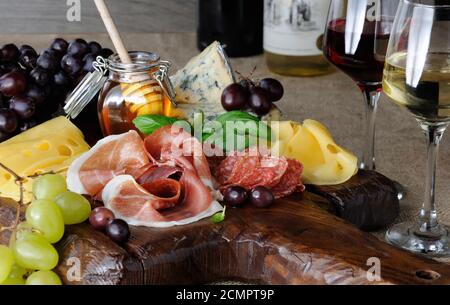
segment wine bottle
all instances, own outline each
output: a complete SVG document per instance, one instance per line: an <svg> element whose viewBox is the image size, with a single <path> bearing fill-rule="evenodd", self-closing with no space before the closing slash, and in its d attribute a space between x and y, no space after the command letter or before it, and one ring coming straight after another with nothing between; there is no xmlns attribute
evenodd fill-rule
<svg viewBox="0 0 450 305"><path fill-rule="evenodd" d="M216 40L223 44L227 55L231 57L242 57L260 54L263 52L263 6L264 0L198 0L198 22L197 39L198 47L201 51Z"/></svg>
<svg viewBox="0 0 450 305"><path fill-rule="evenodd" d="M278 74L294 76L313 76L326 74L332 71L331 66L323 55L322 50L323 33L325 29L330 0L265 0L264 7L264 46L266 61L269 69Z"/></svg>

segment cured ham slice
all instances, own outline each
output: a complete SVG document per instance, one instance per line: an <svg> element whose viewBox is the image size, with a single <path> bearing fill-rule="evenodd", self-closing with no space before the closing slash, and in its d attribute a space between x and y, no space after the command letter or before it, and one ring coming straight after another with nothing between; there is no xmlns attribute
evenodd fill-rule
<svg viewBox="0 0 450 305"><path fill-rule="evenodd" d="M222 210L222 206L216 201L212 197L208 190L193 172L187 171L183 175L181 184L185 184L184 187L185 191L184 197L180 203L176 204L174 208L168 209L160 209L161 202L166 202L173 198L162 198L150 192L142 186L138 184L132 176L127 175L117 176L108 183L104 189L102 198L105 206L113 210L116 216L135 226L164 227L169 227L177 225L183 225L191 223L212 215Z"/></svg>
<svg viewBox="0 0 450 305"><path fill-rule="evenodd" d="M222 206L215 200L217 191L213 187L213 179L200 142L182 129L173 128L169 126L156 131L143 141L137 132L133 131L120 135L110 136L100 141L88 152L73 162L67 174L68 187L72 191L93 196L102 200L106 207L110 208L118 218L122 218L132 225L155 227L167 227L191 223L212 215L222 210Z"/></svg>
<svg viewBox="0 0 450 305"><path fill-rule="evenodd" d="M110 136L101 140L87 152L73 162L68 171L67 178L67 182L69 190L82 194L94 196L101 192L105 185L116 176L131 173L135 173L144 166L149 164L149 158L142 143L142 140L136 131L130 131L127 133Z"/></svg>
<svg viewBox="0 0 450 305"><path fill-rule="evenodd" d="M222 191L226 188L232 185L238 185L250 191L257 186L264 186L271 190L275 198L280 198L288 196L295 192L300 192L304 191L304 187L301 181L301 174L303 170L303 166L297 161L288 159L281 157L276 157L261 151L251 148L243 154L234 153L221 162L217 168L215 174L220 184L220 188Z"/></svg>

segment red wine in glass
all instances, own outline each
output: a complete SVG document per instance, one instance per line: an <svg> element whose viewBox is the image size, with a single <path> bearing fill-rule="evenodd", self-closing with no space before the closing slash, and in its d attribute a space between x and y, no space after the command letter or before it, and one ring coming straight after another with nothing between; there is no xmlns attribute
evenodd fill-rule
<svg viewBox="0 0 450 305"><path fill-rule="evenodd" d="M358 83L359 86L374 86L381 89L381 85L386 52L389 39L389 33L380 33L380 23L366 21L361 34L346 32L346 19L337 19L330 21L327 30L327 42L324 49L325 55L328 60ZM349 39L354 39L358 40L357 49L349 50L348 46Z"/></svg>

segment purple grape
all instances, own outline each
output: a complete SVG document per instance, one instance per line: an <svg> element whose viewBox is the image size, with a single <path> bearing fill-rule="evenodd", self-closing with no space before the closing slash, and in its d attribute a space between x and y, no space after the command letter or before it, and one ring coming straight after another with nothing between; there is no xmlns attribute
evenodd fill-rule
<svg viewBox="0 0 450 305"><path fill-rule="evenodd" d="M96 56L100 54L102 50L102 46L97 42L93 41L91 42L89 42L88 46L89 44L90 53L95 55Z"/></svg>
<svg viewBox="0 0 450 305"><path fill-rule="evenodd" d="M129 239L130 233L129 227L127 223L123 220L119 219L115 219L108 223L106 227L106 234L115 242L120 244L125 242Z"/></svg>
<svg viewBox="0 0 450 305"><path fill-rule="evenodd" d="M56 57L49 51L46 51L39 56L37 60L37 65L42 68L49 71L54 71L57 69L58 65L58 61Z"/></svg>
<svg viewBox="0 0 450 305"><path fill-rule="evenodd" d="M34 101L30 98L24 95L21 95L11 98L10 103L10 109L14 111L21 119L27 119L31 118L34 114L36 110L36 106Z"/></svg>
<svg viewBox="0 0 450 305"><path fill-rule="evenodd" d="M259 87L254 87L251 91L249 102L250 107L257 115L262 116L267 115L270 111L272 107L272 105L270 101L268 96L268 92L266 90Z"/></svg>
<svg viewBox="0 0 450 305"><path fill-rule="evenodd" d="M264 187L260 186L253 189L250 194L250 200L253 205L260 208L265 208L270 206L274 203L275 199L271 191Z"/></svg>
<svg viewBox="0 0 450 305"><path fill-rule="evenodd" d="M23 45L19 48L19 52L22 54L26 51L31 51L37 55L37 52L36 51L32 46L24 44L25 45Z"/></svg>
<svg viewBox="0 0 450 305"><path fill-rule="evenodd" d="M280 101L284 94L284 89L282 85L278 80L271 78L265 78L267 79L262 79L260 82L260 87L264 89L268 92L269 95L269 99L273 102L275 102Z"/></svg>
<svg viewBox="0 0 450 305"><path fill-rule="evenodd" d="M67 88L70 86L71 82L70 78L67 75L63 70L59 70L54 76L54 84L61 87L66 88Z"/></svg>
<svg viewBox="0 0 450 305"><path fill-rule="evenodd" d="M110 57L110 56L114 54L114 53L111 49L107 48L103 48L100 54L100 56L101 56L106 59Z"/></svg>
<svg viewBox="0 0 450 305"><path fill-rule="evenodd" d="M14 111L13 111L9 109L0 109L0 132L7 133L12 133L17 130L18 124L18 120L17 116Z"/></svg>
<svg viewBox="0 0 450 305"><path fill-rule="evenodd" d="M30 77L32 81L42 87L43 87L50 83L51 77L50 73L46 70L40 67L37 67L30 72Z"/></svg>
<svg viewBox="0 0 450 305"><path fill-rule="evenodd" d="M0 92L4 95L8 97L11 97L20 94L24 92L27 86L27 80L25 76L21 72L15 71L13 71L3 75L0 79Z"/></svg>
<svg viewBox="0 0 450 305"><path fill-rule="evenodd" d="M28 130L38 125L38 122L35 120L32 120L28 121L24 121L19 124L19 128L20 132L23 132Z"/></svg>
<svg viewBox="0 0 450 305"><path fill-rule="evenodd" d="M37 105L41 105L45 100L47 96L44 89L34 84L30 84L25 94L27 96L32 99L35 103Z"/></svg>
<svg viewBox="0 0 450 305"><path fill-rule="evenodd" d="M19 61L21 65L27 69L31 70L35 68L37 64L37 59L38 57L35 51L27 49L22 52Z"/></svg>
<svg viewBox="0 0 450 305"><path fill-rule="evenodd" d="M87 54L83 59L84 64L83 69L86 72L93 72L94 70L93 63L96 59L96 56L93 54Z"/></svg>
<svg viewBox="0 0 450 305"><path fill-rule="evenodd" d="M247 191L243 188L239 186L231 186L226 189L223 195L224 197L224 201L228 206L235 207L240 207L244 205L247 201L248 197Z"/></svg>
<svg viewBox="0 0 450 305"><path fill-rule="evenodd" d="M65 54L67 52L68 48L68 42L65 40L61 38L56 38L52 43L50 47L52 49L56 51L61 54Z"/></svg>
<svg viewBox="0 0 450 305"><path fill-rule="evenodd" d="M13 62L17 61L20 55L20 51L19 50L15 44L7 44L3 46L1 50L2 57L2 61L5 62Z"/></svg>
<svg viewBox="0 0 450 305"><path fill-rule="evenodd" d="M89 218L89 221L91 225L95 230L99 230L101 231L105 230L109 222L110 222L115 219L114 214L112 211L104 207L98 207L93 210L92 210L91 214Z"/></svg>
<svg viewBox="0 0 450 305"><path fill-rule="evenodd" d="M78 74L82 69L83 68L83 64L81 60L73 56L67 54L62 58L61 62L61 66L64 71L73 76Z"/></svg>
<svg viewBox="0 0 450 305"><path fill-rule="evenodd" d="M243 87L240 84L234 83L225 88L222 94L221 98L221 102L224 109L228 111L238 110L242 109L246 106L248 98L248 91Z"/></svg>
<svg viewBox="0 0 450 305"><path fill-rule="evenodd" d="M0 131L0 143L9 139L13 136L12 134Z"/></svg>
<svg viewBox="0 0 450 305"><path fill-rule="evenodd" d="M83 56L89 52L89 46L85 40L79 38L70 42L69 46L68 47L67 54L78 58L83 58Z"/></svg>
<svg viewBox="0 0 450 305"><path fill-rule="evenodd" d="M16 71L19 72L23 72L23 69L15 62L4 62L0 67L3 71L8 72Z"/></svg>

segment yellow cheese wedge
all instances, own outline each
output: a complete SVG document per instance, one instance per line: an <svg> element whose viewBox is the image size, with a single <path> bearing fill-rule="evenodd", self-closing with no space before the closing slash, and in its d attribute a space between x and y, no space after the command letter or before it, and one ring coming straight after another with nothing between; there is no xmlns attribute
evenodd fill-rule
<svg viewBox="0 0 450 305"><path fill-rule="evenodd" d="M24 197L25 203L32 200L31 188L33 179L28 177L38 174L52 172L57 172L64 175L66 170L74 159L89 149L89 145L85 142L82 132L65 117L58 117L35 127L0 144L0 162L12 170L20 176L26 178ZM5 170L0 168L0 197L9 197L18 200L20 193L14 177Z"/></svg>
<svg viewBox="0 0 450 305"><path fill-rule="evenodd" d="M282 156L299 160L304 165L304 171L302 175L302 179L306 184L325 185L334 185L342 183L350 179L357 171L357 158L352 154L335 143L334 139L325 126L318 122L313 120L306 120L303 125L293 122L272 122L271 127L274 134L275 141L272 146L272 152L276 155Z"/></svg>

